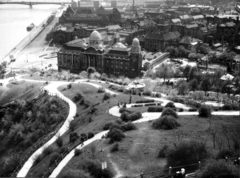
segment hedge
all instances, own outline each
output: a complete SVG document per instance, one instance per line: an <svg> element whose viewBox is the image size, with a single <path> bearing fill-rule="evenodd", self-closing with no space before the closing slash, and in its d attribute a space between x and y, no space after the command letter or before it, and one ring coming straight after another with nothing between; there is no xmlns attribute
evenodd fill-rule
<svg viewBox="0 0 240 178"><path fill-rule="evenodd" d="M152 103L156 101L152 99L148 99L146 100L139 100L135 102L137 103Z"/></svg>
<svg viewBox="0 0 240 178"><path fill-rule="evenodd" d="M130 121L134 121L140 119L142 116L141 112L134 112L134 113L127 115L126 120Z"/></svg>
<svg viewBox="0 0 240 178"><path fill-rule="evenodd" d="M161 106L150 106L152 107L148 107L148 112L162 112L164 108Z"/></svg>

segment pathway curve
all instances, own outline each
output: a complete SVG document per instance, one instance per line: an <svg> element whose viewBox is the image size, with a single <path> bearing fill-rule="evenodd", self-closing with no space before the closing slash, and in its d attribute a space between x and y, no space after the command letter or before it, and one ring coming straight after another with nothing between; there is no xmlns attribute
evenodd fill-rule
<svg viewBox="0 0 240 178"><path fill-rule="evenodd" d="M74 150L72 150L59 164L54 170L50 176L48 178L57 177L61 171L73 157L74 155ZM160 113L152 113L146 112L142 114L142 119L137 120L132 123L139 123L157 119L162 114ZM75 148L80 149L81 149L85 146L97 140L102 138L102 136L107 134L109 132L107 131L102 131L96 135L91 139L88 140L84 142L84 146L79 145ZM239 111L233 111L227 112L223 111L220 111L216 112L212 112L213 115L239 115ZM118 106L113 106L113 107L109 109L109 113L114 116L119 117L120 117L119 108ZM161 98L145 97L143 98L150 99L154 99L154 100L163 102L162 105L166 105L166 104L171 101L166 99ZM198 115L198 112L178 112L178 115ZM173 103L178 107L180 107L184 109L189 109L190 107L180 103ZM86 83L92 85L96 87L101 87L99 85L87 82L82 82L82 80L77 80L80 81L82 83ZM121 174L121 170L119 173L116 168L117 173L116 177L117 176L118 177L122 176ZM129 108L134 104L126 104L127 108ZM114 92L109 90L109 91L115 93L113 94L117 94ZM107 88L106 91L108 90Z"/></svg>

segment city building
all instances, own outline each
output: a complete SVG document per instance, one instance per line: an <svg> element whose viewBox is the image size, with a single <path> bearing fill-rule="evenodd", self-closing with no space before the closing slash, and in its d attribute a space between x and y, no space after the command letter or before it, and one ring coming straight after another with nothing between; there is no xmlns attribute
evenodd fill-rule
<svg viewBox="0 0 240 178"><path fill-rule="evenodd" d="M88 41L84 39L79 39L66 43L57 54L58 62L58 71L68 70L72 73L76 73L78 74L82 71L86 71L89 67L93 67L100 73L106 73L107 75L124 76L131 78L134 78L140 76L142 68L142 60L141 49L140 44L138 39L133 39L132 44L129 48L119 41L119 36L117 35L114 36L114 44L110 47L104 45L102 36L99 32L93 31L90 36Z"/></svg>

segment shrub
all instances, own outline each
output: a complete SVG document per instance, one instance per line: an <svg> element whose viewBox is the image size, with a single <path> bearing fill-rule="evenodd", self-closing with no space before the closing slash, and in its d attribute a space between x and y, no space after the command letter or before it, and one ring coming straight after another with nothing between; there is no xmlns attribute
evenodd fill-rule
<svg viewBox="0 0 240 178"><path fill-rule="evenodd" d="M164 108L161 106L150 106L152 107L148 107L148 112L162 112Z"/></svg>
<svg viewBox="0 0 240 178"><path fill-rule="evenodd" d="M189 108L188 112L189 111L190 112L194 112L198 110L195 108Z"/></svg>
<svg viewBox="0 0 240 178"><path fill-rule="evenodd" d="M73 121L72 119L69 123L69 130L72 132L76 129L77 125L76 123L77 121L73 119Z"/></svg>
<svg viewBox="0 0 240 178"><path fill-rule="evenodd" d="M127 121L129 120L127 120L127 116L130 114L126 112L123 112L120 117L122 121L128 122Z"/></svg>
<svg viewBox="0 0 240 178"><path fill-rule="evenodd" d="M182 108L178 108L178 112L183 112L185 110Z"/></svg>
<svg viewBox="0 0 240 178"><path fill-rule="evenodd" d="M233 152L229 150L220 150L216 156L216 159L225 159L227 156L228 158L233 156Z"/></svg>
<svg viewBox="0 0 240 178"><path fill-rule="evenodd" d="M57 152L53 152L51 155L49 162L49 166L51 166L59 157L60 159L60 154Z"/></svg>
<svg viewBox="0 0 240 178"><path fill-rule="evenodd" d="M110 152L115 152L119 150L119 144L117 142L113 144L110 149Z"/></svg>
<svg viewBox="0 0 240 178"><path fill-rule="evenodd" d="M68 84L67 87L69 89L73 86L70 84Z"/></svg>
<svg viewBox="0 0 240 178"><path fill-rule="evenodd" d="M165 158L167 154L168 148L167 144L166 146L165 144L159 151L157 157L160 158Z"/></svg>
<svg viewBox="0 0 240 178"><path fill-rule="evenodd" d="M77 169L79 169L89 173L93 178L102 178L100 177L108 178L112 178L113 176L112 174L108 169L102 170L101 165L98 161L94 160L92 160L85 158L86 159L82 159L77 166Z"/></svg>
<svg viewBox="0 0 240 178"><path fill-rule="evenodd" d="M127 131L136 130L137 128L133 123L129 122L127 123L122 125L121 127L123 131Z"/></svg>
<svg viewBox="0 0 240 178"><path fill-rule="evenodd" d="M119 111L119 113L122 113L126 111L126 108L120 108Z"/></svg>
<svg viewBox="0 0 240 178"><path fill-rule="evenodd" d="M77 170L69 169L65 172L63 172L63 174L59 177L62 178L93 178L90 174L82 170Z"/></svg>
<svg viewBox="0 0 240 178"><path fill-rule="evenodd" d="M172 109L168 107L166 108L164 108L162 113L161 116L161 117L166 116L170 116L168 115L175 117L173 118L178 118L178 116L176 112Z"/></svg>
<svg viewBox="0 0 240 178"><path fill-rule="evenodd" d="M144 91L142 94L146 96L151 96L152 94L152 92L150 91Z"/></svg>
<svg viewBox="0 0 240 178"><path fill-rule="evenodd" d="M63 141L62 137L58 136L56 140L56 145L57 143L58 147L61 147L63 145Z"/></svg>
<svg viewBox="0 0 240 178"><path fill-rule="evenodd" d="M141 112L136 112L132 113L128 115L127 114L126 120L129 121L134 121L140 119L142 116Z"/></svg>
<svg viewBox="0 0 240 178"><path fill-rule="evenodd" d="M112 130L114 128L121 130L122 130L121 123L120 123L116 121L117 122L112 122L114 123L110 126L109 130Z"/></svg>
<svg viewBox="0 0 240 178"><path fill-rule="evenodd" d="M239 110L239 106L236 104L224 104L221 109L222 110L226 111L233 110Z"/></svg>
<svg viewBox="0 0 240 178"><path fill-rule="evenodd" d="M158 129L171 130L177 128L179 125L180 127L180 125L173 116L168 115L164 115L166 116L163 116L155 120L152 124L152 128L154 129Z"/></svg>
<svg viewBox="0 0 240 178"><path fill-rule="evenodd" d="M99 87L97 92L100 93L101 93L105 92L105 88L101 87Z"/></svg>
<svg viewBox="0 0 240 178"><path fill-rule="evenodd" d="M169 107L170 108L175 109L176 107L173 102L168 102L165 106L165 108Z"/></svg>
<svg viewBox="0 0 240 178"><path fill-rule="evenodd" d="M90 132L89 132L87 138L88 136L88 140L89 139L94 137L94 133Z"/></svg>
<svg viewBox="0 0 240 178"><path fill-rule="evenodd" d="M199 117L210 117L211 115L211 108L210 107L206 105L202 105L199 110Z"/></svg>
<svg viewBox="0 0 240 178"><path fill-rule="evenodd" d="M202 178L216 177L223 178L223 177L234 178L239 176L237 168L227 162L223 160L209 160L205 166L199 172L197 177Z"/></svg>
<svg viewBox="0 0 240 178"><path fill-rule="evenodd" d="M180 166L185 165L198 163L199 159L201 161L207 159L209 155L205 144L196 142L194 141L183 141L185 142L181 142L173 148L168 151L167 158L167 165L170 166Z"/></svg>
<svg viewBox="0 0 240 178"><path fill-rule="evenodd" d="M83 98L83 94L79 92L77 92L73 98L73 100L75 103L79 101L79 100Z"/></svg>
<svg viewBox="0 0 240 178"><path fill-rule="evenodd" d="M109 129L113 124L113 122L108 122L110 123L106 123L103 127L103 130L109 130Z"/></svg>
<svg viewBox="0 0 240 178"><path fill-rule="evenodd" d="M103 100L107 100L110 99L111 96L110 93L105 92L103 98Z"/></svg>
<svg viewBox="0 0 240 178"><path fill-rule="evenodd" d="M110 138L110 143L112 143L116 141L120 141L125 137L124 133L120 130L116 128L113 128L112 130L111 128L107 135L108 138Z"/></svg>
<svg viewBox="0 0 240 178"><path fill-rule="evenodd" d="M154 96L161 98L162 97L160 93L156 93L156 95Z"/></svg>
<svg viewBox="0 0 240 178"><path fill-rule="evenodd" d="M82 154L82 150L81 149L77 149L77 147L74 151L74 155L76 156L80 156L78 155Z"/></svg>
<svg viewBox="0 0 240 178"><path fill-rule="evenodd" d="M155 100L149 99L145 100L139 100L135 102L137 103L151 103L155 102Z"/></svg>
<svg viewBox="0 0 240 178"><path fill-rule="evenodd" d="M71 132L69 136L69 142L72 143L76 141L79 137L79 135L75 132Z"/></svg>
<svg viewBox="0 0 240 178"><path fill-rule="evenodd" d="M54 150L52 146L47 146L49 147L44 148L43 153L45 156L50 155Z"/></svg>

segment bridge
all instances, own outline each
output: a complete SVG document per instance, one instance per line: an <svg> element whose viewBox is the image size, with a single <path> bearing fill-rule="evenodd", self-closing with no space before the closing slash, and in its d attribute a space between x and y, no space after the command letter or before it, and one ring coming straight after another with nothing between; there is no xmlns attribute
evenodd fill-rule
<svg viewBox="0 0 240 178"><path fill-rule="evenodd" d="M27 1L23 0L0 0L0 5L3 4L14 4L29 5L29 6L31 9L33 5L44 4L48 4L55 5L53 4L60 5L71 4L72 2L72 0L31 0L33 1L25 0Z"/></svg>

